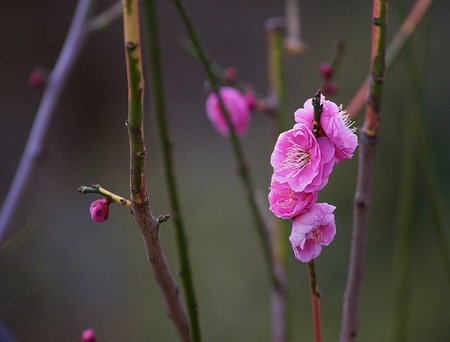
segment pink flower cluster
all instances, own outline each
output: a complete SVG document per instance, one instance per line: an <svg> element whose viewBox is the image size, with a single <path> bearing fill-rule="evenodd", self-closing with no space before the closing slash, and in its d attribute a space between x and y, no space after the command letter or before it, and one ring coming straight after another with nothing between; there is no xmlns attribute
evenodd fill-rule
<svg viewBox="0 0 450 342"><path fill-rule="evenodd" d="M302 108L298 109L294 114L296 123L293 128L280 134L271 157L271 162L274 172L272 177L269 196L270 210L278 217L285 219L293 219L292 231L289 239L292 245L296 259L305 262L309 262L320 254L322 247L329 245L335 236L336 230L333 212L335 207L326 203L316 203L318 193L326 184L335 164L352 157L358 143L357 138L346 111L321 95L320 102L322 108L317 135L313 134L314 120L314 112L313 99L307 100Z"/></svg>

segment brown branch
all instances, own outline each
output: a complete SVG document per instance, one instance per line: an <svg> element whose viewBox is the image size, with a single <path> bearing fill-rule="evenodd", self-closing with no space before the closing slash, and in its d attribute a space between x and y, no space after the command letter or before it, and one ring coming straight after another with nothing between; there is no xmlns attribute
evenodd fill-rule
<svg viewBox="0 0 450 342"><path fill-rule="evenodd" d="M355 341L359 328L359 316L360 296L364 279L364 272L367 243L367 237L372 181L380 118L380 111L385 69L385 43L388 6L388 0L373 0L372 30L372 45L369 89L366 101L366 108L364 125L361 131L360 140L357 184L354 202L354 215L351 252L343 308L343 314L340 338L340 342Z"/></svg>
<svg viewBox="0 0 450 342"><path fill-rule="evenodd" d="M128 90L128 99L129 103L127 124L129 136L130 150L130 188L131 210L135 220L141 230L149 263L156 281L163 295L169 316L173 322L182 341L190 341L189 327L187 318L180 300L179 290L173 278L165 258L159 237L159 223L151 213L147 195L145 165L146 167L146 152L143 119L143 92L144 84L142 72L142 60L139 21L139 11L138 0L122 0L122 4L124 28L124 44L127 70Z"/></svg>

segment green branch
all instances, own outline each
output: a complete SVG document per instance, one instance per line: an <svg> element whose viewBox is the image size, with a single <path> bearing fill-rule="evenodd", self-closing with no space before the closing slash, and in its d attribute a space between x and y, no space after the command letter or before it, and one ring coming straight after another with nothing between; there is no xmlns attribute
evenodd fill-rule
<svg viewBox="0 0 450 342"><path fill-rule="evenodd" d="M215 74L212 69L210 60L200 43L200 41L193 25L192 21L182 0L172 0L180 15L191 40L197 53L199 59L205 71L213 92L218 98L220 108L225 118L229 128L231 143L239 169L241 178L245 187L252 214L255 220L258 235L262 244L265 262L274 286L279 287L281 285L273 267L272 260L273 254L267 227L259 210L254 194L254 187L247 166L241 145L235 131L228 112L219 91L219 85Z"/></svg>
<svg viewBox="0 0 450 342"><path fill-rule="evenodd" d="M340 337L340 342L355 341L360 325L359 314L360 298L363 284L368 234L369 214L372 182L380 118L380 112L385 66L384 60L388 6L388 0L373 0L372 30L372 41L369 91L366 101L366 108L364 124L360 134L357 183L354 201L354 215L352 239L349 267L343 305L343 314Z"/></svg>
<svg viewBox="0 0 450 342"><path fill-rule="evenodd" d="M129 102L127 123L130 147L130 186L131 208L132 214L142 233L149 263L156 281L163 295L169 316L176 328L180 338L184 341L190 341L189 326L186 315L179 298L179 290L172 276L163 252L159 234L159 221L151 213L145 185L146 150L144 137L143 116L143 83L142 66L141 45L139 23L139 11L138 0L122 0L122 4L124 28L124 39L128 86L128 98Z"/></svg>
<svg viewBox="0 0 450 342"><path fill-rule="evenodd" d="M156 112L156 117L162 150L162 155L163 159L170 204L173 215L174 229L178 254L179 272L181 279L185 297L185 301L191 329L190 329L192 341L201 341L201 334L197 302L195 294L193 280L189 258L188 245L183 221L181 211L177 185L175 176L171 141L165 105L163 80L162 71L162 63L159 49L160 47L155 0L145 0L149 38L149 43L151 59L151 68L150 72L152 84L152 91Z"/></svg>

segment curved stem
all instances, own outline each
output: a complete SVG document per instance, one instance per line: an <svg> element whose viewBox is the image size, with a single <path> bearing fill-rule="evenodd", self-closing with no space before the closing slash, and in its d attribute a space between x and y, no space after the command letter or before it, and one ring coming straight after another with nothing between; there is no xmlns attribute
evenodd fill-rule
<svg viewBox="0 0 450 342"><path fill-rule="evenodd" d="M4 241L5 237L17 209L24 198L27 189L31 181L33 174L41 163L44 149L44 143L52 119L62 92L84 45L89 32L88 30L87 21L91 12L94 2L93 0L79 0L73 17L72 22L63 47L53 70L49 76L46 88L38 110L29 136L17 170L2 207L0 214L0 246Z"/></svg>
<svg viewBox="0 0 450 342"><path fill-rule="evenodd" d="M364 272L367 243L367 236L371 195L371 188L379 126L381 101L385 70L385 44L388 4L388 0L373 0L371 64L369 90L366 101L366 108L364 125L361 131L359 153L357 182L354 203L354 217L350 260L343 306L343 314L340 337L341 342L355 340L359 329L359 314L360 296L364 279Z"/></svg>
<svg viewBox="0 0 450 342"><path fill-rule="evenodd" d="M139 11L138 0L122 0L124 31L124 40L127 71L129 105L127 122L130 146L130 186L131 208L132 214L142 233L149 263L156 281L163 295L169 316L172 320L182 341L190 341L189 328L186 316L179 297L179 290L170 272L159 238L159 221L151 214L145 182L146 149L145 145L143 121L143 86L141 46L139 23Z"/></svg>
<svg viewBox="0 0 450 342"><path fill-rule="evenodd" d="M200 43L199 39L183 1L181 0L172 0L180 15L184 23L186 29L197 53L199 59L206 73L212 89L219 101L219 105L228 125L230 133L230 139L240 172L240 175L246 190L251 212L255 220L258 235L262 244L265 262L271 278L273 285L277 287L282 286L274 269L272 261L273 253L268 230L258 207L255 197L253 183L249 172L247 166L242 148L233 126L228 112L220 95L218 82L215 73L214 73L209 59Z"/></svg>
<svg viewBox="0 0 450 342"><path fill-rule="evenodd" d="M190 263L188 245L181 210L174 168L171 139L167 119L163 89L162 62L159 49L160 49L155 0L145 0L147 17L151 63L150 72L152 84L152 90L156 111L156 117L161 145L164 167L166 181L173 220L178 255L179 273L181 279L185 297L185 301L190 324L190 329L192 341L201 341L201 332L198 311L198 307L194 289L193 278Z"/></svg>

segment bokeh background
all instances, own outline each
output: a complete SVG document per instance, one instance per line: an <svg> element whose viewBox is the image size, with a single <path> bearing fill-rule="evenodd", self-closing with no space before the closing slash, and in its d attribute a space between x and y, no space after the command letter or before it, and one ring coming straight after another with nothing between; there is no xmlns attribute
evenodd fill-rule
<svg viewBox="0 0 450 342"><path fill-rule="evenodd" d="M176 337L147 264L140 233L127 210L113 205L108 222L99 225L90 220L89 205L97 196L82 196L76 190L78 186L99 183L111 190L124 195L128 193L128 139L124 124L127 110L127 94L121 24L119 20L113 27L89 40L63 94L46 142L45 160L34 176L26 200L19 209L12 232L17 232L32 224L35 228L28 239L0 262L0 319L18 341L76 341L84 328L95 328L99 341L174 341ZM167 104L175 147L175 158L184 214L188 231L193 272L205 341L270 341L270 307L269 284L259 244L229 143L212 129L204 113L205 79L202 69L179 49L178 40L186 35L177 14L168 1L158 1ZM0 71L0 199L5 197L17 166L43 92L30 88L26 80L34 67L52 69L65 38L76 1L41 1L2 1L0 17ZM401 57L387 75L383 100L382 123L374 181L366 276L362 300L360 341L383 341L389 337L392 310L393 248L399 192L400 162L404 128L415 103L405 58ZM332 100L347 104L369 71L371 1L302 1L303 37L311 49L305 56L285 58L289 114L297 108L318 89L320 82L319 65L332 58L338 38L346 39L346 53L336 78L340 91ZM211 1L187 1L200 35L212 58L224 66L234 66L243 80L252 84L261 97L267 93L267 55L264 25L266 18L284 16L283 2L271 0L215 0ZM448 224L450 158L449 139L450 116L448 106L450 2L438 1L411 41L423 81L424 125L431 143L427 154L436 177ZM423 181L418 177L414 216L410 314L407 318L408 341L444 341L450 338L449 282L440 259ZM321 289L324 341L337 340L348 263L357 159L356 155L352 160L337 165L319 199L336 205L337 234L334 242L324 250L316 264ZM250 168L261 194L266 196L271 174L269 159L272 148L267 117L255 113L250 129L243 142ZM151 97L146 96L146 132L148 155L148 186L153 213L157 214L169 212ZM292 338L297 341L313 340L306 267L292 257L289 267L291 279ZM177 270L171 220L162 226L161 235L172 269ZM399 10L393 1L389 21L389 37L399 26ZM113 2L98 0L97 12Z"/></svg>

